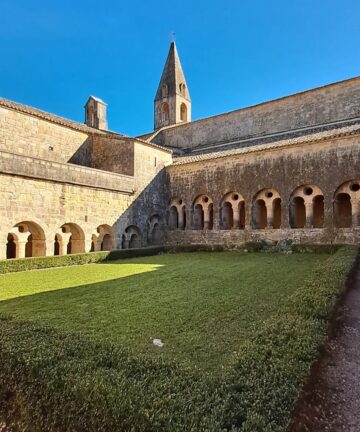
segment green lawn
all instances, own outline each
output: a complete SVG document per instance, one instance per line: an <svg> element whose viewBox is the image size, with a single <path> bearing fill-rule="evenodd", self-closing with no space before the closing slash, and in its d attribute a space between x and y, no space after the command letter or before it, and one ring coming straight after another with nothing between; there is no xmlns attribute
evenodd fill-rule
<svg viewBox="0 0 360 432"><path fill-rule="evenodd" d="M116 262L0 275L0 312L21 319L46 323L61 329L80 330L85 338L105 340L127 347L135 353L144 353L150 356L161 356L204 369L218 372L228 369L235 359L237 348L257 330L261 328L263 321L274 315L281 315L288 298L303 286L305 278L310 278L315 268L328 259L328 255L304 254L250 254L234 252L210 253L206 252L155 256ZM165 344L163 348L153 347L151 338L161 338Z"/></svg>

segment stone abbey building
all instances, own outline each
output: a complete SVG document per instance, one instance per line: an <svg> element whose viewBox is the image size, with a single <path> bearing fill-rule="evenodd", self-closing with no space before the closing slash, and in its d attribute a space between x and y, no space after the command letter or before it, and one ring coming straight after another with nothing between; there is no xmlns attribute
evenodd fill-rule
<svg viewBox="0 0 360 432"><path fill-rule="evenodd" d="M130 137L107 130L106 104L96 97L90 97L85 106L85 125L0 98L0 258L57 255L72 253L137 247L165 243L180 244L194 243L239 244L246 241L265 239L275 240L290 239L296 242L315 243L360 243L360 77L351 79L235 111L191 122L191 103L190 94L174 43L172 42L154 102L154 132L137 137Z"/></svg>

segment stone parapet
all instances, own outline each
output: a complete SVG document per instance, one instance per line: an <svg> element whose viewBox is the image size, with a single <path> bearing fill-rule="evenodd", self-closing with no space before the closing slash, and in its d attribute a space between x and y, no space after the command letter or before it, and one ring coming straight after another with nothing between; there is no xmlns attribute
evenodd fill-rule
<svg viewBox="0 0 360 432"><path fill-rule="evenodd" d="M78 165L62 163L13 154L6 152L0 152L0 172L6 174L61 183L106 190L120 192L128 194L133 194L134 190L134 179L133 177L86 167Z"/></svg>

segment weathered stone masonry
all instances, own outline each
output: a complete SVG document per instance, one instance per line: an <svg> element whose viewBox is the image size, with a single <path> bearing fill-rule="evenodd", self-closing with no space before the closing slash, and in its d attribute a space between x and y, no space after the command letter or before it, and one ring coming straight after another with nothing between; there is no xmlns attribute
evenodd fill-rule
<svg viewBox="0 0 360 432"><path fill-rule="evenodd" d="M219 155L213 154L203 161L191 156L176 159L174 164L167 168L171 192L171 199L168 213L170 228L167 238L169 242L204 243L236 243L253 240L268 239L276 240L289 239L299 242L337 242L358 243L360 239L360 177L359 172L360 150L360 126L357 134L353 135L311 142L286 145L280 143L279 147L267 148L253 148L247 152ZM231 213L231 227L227 220L227 212L223 205L229 203L229 199L223 200L230 194L235 195L239 202ZM174 201L181 202L186 224L179 224L174 216ZM200 211L204 214L198 219L197 204L199 197L207 197L211 205L211 215L206 204ZM340 191L349 196L349 206L341 200L340 212L337 206ZM274 210L277 211L277 222L274 218ZM297 207L297 199L302 205ZM262 205L259 210L259 200Z"/></svg>

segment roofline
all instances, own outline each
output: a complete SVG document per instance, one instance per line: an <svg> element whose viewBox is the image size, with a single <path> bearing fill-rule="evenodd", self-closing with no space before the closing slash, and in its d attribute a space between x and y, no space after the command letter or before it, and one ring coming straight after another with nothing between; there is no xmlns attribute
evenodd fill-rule
<svg viewBox="0 0 360 432"><path fill-rule="evenodd" d="M282 149L288 147L299 146L333 139L337 139L345 137L350 137L356 135L360 135L360 124L356 124L351 126L345 126L344 128L334 129L328 131L318 132L311 134L279 141L234 149L225 150L209 153L205 153L194 155L181 156L174 159L172 164L168 167L206 162L212 160L241 156L247 154Z"/></svg>
<svg viewBox="0 0 360 432"><path fill-rule="evenodd" d="M35 117L42 119L42 120L61 125L61 126L66 127L84 132L93 133L101 133L102 135L103 131L72 120L38 109L28 105L23 104L7 99L0 97L0 106L16 111Z"/></svg>
<svg viewBox="0 0 360 432"><path fill-rule="evenodd" d="M307 94L321 89L324 89L341 84L348 83L354 81L360 80L360 75L353 77L327 84L316 87L291 94L252 105L229 111L211 116L205 117L195 120L188 122L175 124L163 127L153 132L159 132L170 129L175 128L180 128L190 124L199 123L208 120L222 117L238 112L255 109L259 107L295 97L301 95Z"/></svg>
<svg viewBox="0 0 360 432"><path fill-rule="evenodd" d="M110 131L101 130L101 136L104 137L109 137L114 138L119 140L132 141L132 142L137 141L138 143L146 145L163 151L169 153L170 153L174 152L170 149L166 147L147 141L140 139L140 138L123 135Z"/></svg>
<svg viewBox="0 0 360 432"><path fill-rule="evenodd" d="M168 153L172 153L172 150L162 146L134 137L127 136L108 130L92 128L84 124L67 119L30 106L19 103L0 97L0 107L4 107L24 114L39 118L42 120L57 124L61 126L87 133L92 134L97 134L103 136L109 136L119 139L137 141L148 146L162 150Z"/></svg>

